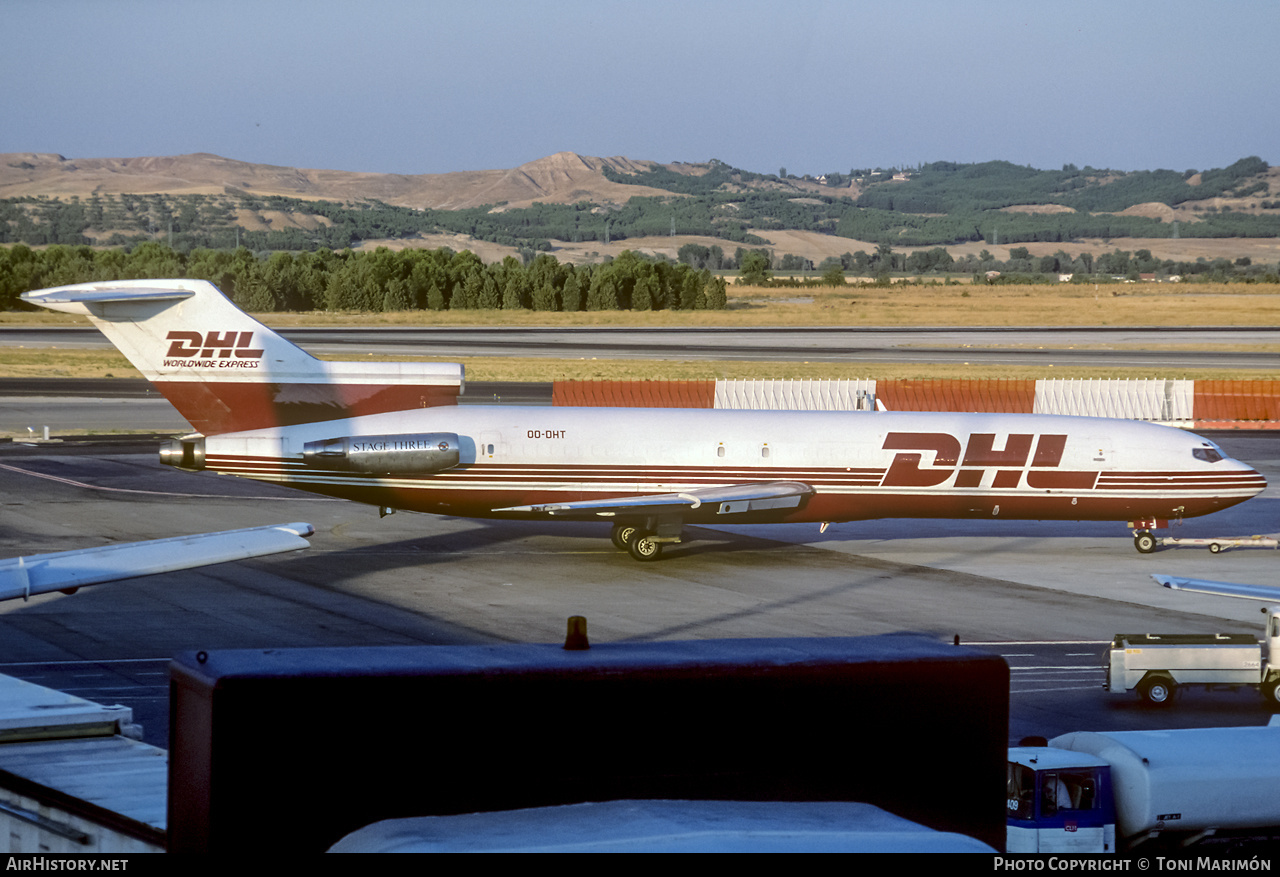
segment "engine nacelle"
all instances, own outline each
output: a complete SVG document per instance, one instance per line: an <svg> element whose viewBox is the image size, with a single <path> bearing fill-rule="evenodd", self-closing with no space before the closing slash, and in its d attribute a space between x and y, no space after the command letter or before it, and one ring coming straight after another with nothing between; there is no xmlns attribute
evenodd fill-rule
<svg viewBox="0 0 1280 877"><path fill-rule="evenodd" d="M195 471L202 471L205 467L205 437L198 435L168 440L161 445L159 457L161 463L181 469Z"/></svg>
<svg viewBox="0 0 1280 877"><path fill-rule="evenodd" d="M460 461L460 438L454 433L426 433L365 436L349 436L304 443L303 460L309 466L374 474L417 474L443 471L457 466Z"/></svg>

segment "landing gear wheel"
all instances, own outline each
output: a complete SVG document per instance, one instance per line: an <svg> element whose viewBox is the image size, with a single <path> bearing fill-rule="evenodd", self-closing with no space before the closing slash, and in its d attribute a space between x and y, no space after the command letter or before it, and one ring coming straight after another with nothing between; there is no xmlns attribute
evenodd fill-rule
<svg viewBox="0 0 1280 877"><path fill-rule="evenodd" d="M611 539L614 545L620 550L629 550L629 543L632 536L637 529L635 525L623 523L614 523L611 533Z"/></svg>
<svg viewBox="0 0 1280 877"><path fill-rule="evenodd" d="M1140 690L1140 694L1146 703L1153 706L1165 706L1171 703L1175 689L1175 683L1169 679L1157 677L1144 682Z"/></svg>
<svg viewBox="0 0 1280 877"><path fill-rule="evenodd" d="M1210 553L1216 554L1221 552L1222 548L1220 544L1216 543L1212 543L1207 547Z"/></svg>
<svg viewBox="0 0 1280 877"><path fill-rule="evenodd" d="M628 546L628 551L633 558L640 561L650 561L658 559L661 553L662 544L654 540L653 535L637 529L631 536Z"/></svg>
<svg viewBox="0 0 1280 877"><path fill-rule="evenodd" d="M1261 689L1264 696L1272 707L1280 707L1280 677L1273 677L1262 684Z"/></svg>
<svg viewBox="0 0 1280 877"><path fill-rule="evenodd" d="M1136 550L1140 553L1146 554L1153 553L1157 546L1156 538L1150 531L1144 530L1136 533L1134 537L1134 542Z"/></svg>

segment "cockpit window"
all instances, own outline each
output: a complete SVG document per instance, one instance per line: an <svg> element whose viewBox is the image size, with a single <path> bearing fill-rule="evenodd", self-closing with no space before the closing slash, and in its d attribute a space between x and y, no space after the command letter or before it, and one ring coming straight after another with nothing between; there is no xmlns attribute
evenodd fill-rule
<svg viewBox="0 0 1280 877"><path fill-rule="evenodd" d="M1192 451L1194 457L1209 463L1215 463L1223 459L1223 454L1214 447L1206 445L1202 447L1196 448Z"/></svg>

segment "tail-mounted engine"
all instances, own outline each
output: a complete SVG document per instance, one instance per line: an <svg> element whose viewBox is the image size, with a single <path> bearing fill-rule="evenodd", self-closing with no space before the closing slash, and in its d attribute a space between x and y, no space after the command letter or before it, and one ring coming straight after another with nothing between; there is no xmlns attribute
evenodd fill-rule
<svg viewBox="0 0 1280 877"><path fill-rule="evenodd" d="M160 463L181 469L195 471L199 471L205 469L205 436L197 435L168 440L161 445L159 456Z"/></svg>
<svg viewBox="0 0 1280 877"><path fill-rule="evenodd" d="M308 466L372 474L417 474L443 471L458 466L460 459L460 444L458 436L452 433L426 433L371 436L352 436L308 442L304 445L303 459Z"/></svg>

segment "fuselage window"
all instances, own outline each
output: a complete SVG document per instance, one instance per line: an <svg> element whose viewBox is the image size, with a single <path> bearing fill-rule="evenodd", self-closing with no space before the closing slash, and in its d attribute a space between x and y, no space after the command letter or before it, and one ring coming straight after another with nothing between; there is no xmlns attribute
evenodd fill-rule
<svg viewBox="0 0 1280 877"><path fill-rule="evenodd" d="M761 451L762 458L768 458L770 455L770 450L768 446L764 446Z"/></svg>
<svg viewBox="0 0 1280 877"><path fill-rule="evenodd" d="M717 456L723 458L725 455L725 448L722 444L717 447Z"/></svg>

